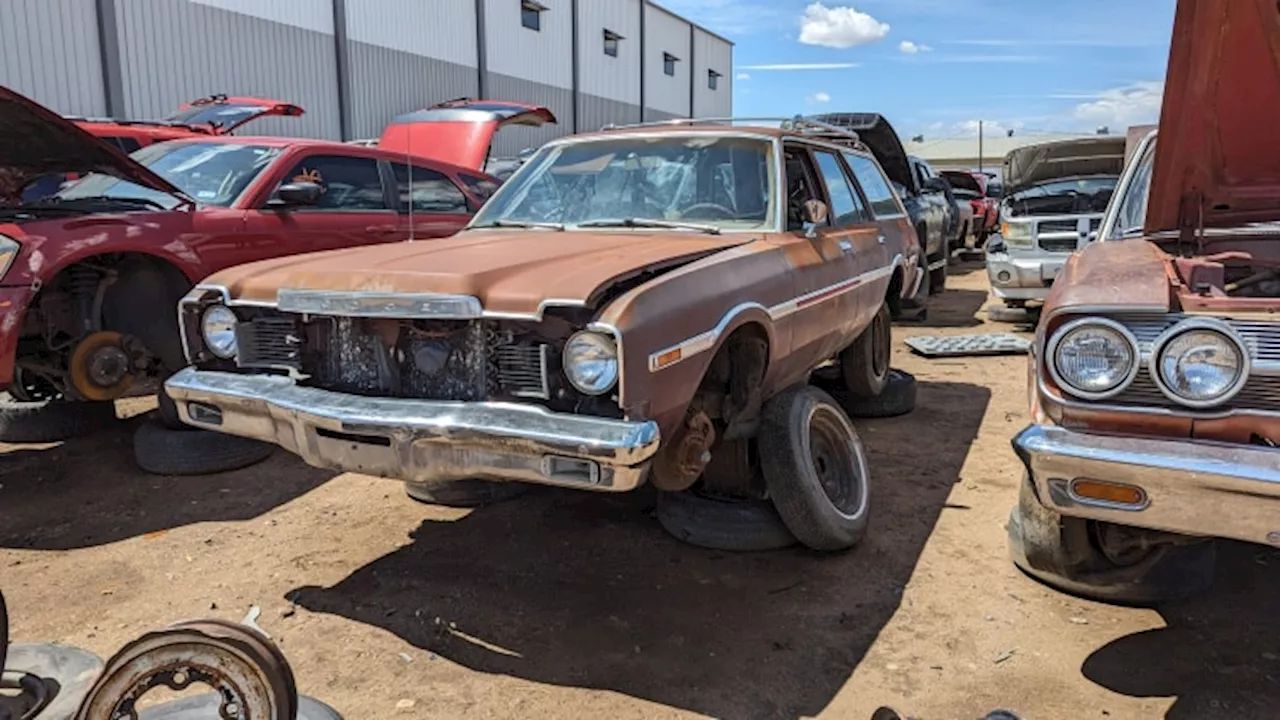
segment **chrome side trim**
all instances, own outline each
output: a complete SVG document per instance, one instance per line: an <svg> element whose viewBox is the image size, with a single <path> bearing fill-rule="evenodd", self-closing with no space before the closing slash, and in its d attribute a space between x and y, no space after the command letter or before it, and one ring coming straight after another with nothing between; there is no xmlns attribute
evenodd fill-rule
<svg viewBox="0 0 1280 720"><path fill-rule="evenodd" d="M750 309L762 310L772 321L780 320L808 307L839 296L867 283L890 276L903 261L902 255L896 255L891 263L883 267L858 275L769 307L754 302L742 303L734 306L710 329L650 354L648 358L648 366L651 373L666 369L713 348L729 325L738 315ZM664 364L660 362L662 357L679 350L679 357Z"/></svg>

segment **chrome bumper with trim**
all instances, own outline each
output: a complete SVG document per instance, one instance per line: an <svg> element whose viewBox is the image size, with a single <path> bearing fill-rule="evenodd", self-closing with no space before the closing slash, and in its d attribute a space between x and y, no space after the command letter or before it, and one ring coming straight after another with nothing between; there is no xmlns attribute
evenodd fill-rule
<svg viewBox="0 0 1280 720"><path fill-rule="evenodd" d="M987 272L992 292L999 298L1009 300L1044 300L1051 290L1051 283L1063 266L1068 256L1044 257L1030 257L1012 256L1006 253L987 253Z"/></svg>
<svg viewBox="0 0 1280 720"><path fill-rule="evenodd" d="M1030 425L1012 440L1013 447L1032 477L1041 503L1063 515L1189 535L1227 538L1280 546L1280 449L1185 439L1154 439L1091 434L1054 426ZM1146 501L1136 508L1078 496L1071 487L1076 478L1131 485L1145 492Z"/></svg>
<svg viewBox="0 0 1280 720"><path fill-rule="evenodd" d="M659 429L653 421L635 422L551 412L541 407L505 403L437 401L359 396L300 386L291 378L278 375L245 375L188 368L172 376L164 386L174 400L183 422L198 427L277 444L314 466L419 482L435 482L471 478L535 483L611 492L630 491L644 482L651 458L659 447Z"/></svg>

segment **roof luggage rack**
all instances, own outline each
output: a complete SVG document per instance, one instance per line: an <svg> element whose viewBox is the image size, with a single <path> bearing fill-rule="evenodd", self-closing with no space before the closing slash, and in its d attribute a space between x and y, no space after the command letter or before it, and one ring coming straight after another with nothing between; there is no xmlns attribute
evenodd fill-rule
<svg viewBox="0 0 1280 720"><path fill-rule="evenodd" d="M628 124L608 124L602 127L601 131L655 127L722 125L731 125L737 123L759 124L766 123L777 123L780 129L806 135L811 135L844 141L851 141L860 146L861 142L859 135L853 131L833 124L798 114L790 117L728 117L684 118Z"/></svg>

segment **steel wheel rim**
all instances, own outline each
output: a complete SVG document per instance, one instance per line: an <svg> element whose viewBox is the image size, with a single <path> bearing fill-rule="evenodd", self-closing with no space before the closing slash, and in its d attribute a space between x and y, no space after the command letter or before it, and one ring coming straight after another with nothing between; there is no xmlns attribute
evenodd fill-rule
<svg viewBox="0 0 1280 720"><path fill-rule="evenodd" d="M818 484L830 504L838 513L847 518L856 518L865 512L867 505L867 465L861 445L848 420L834 407L824 404L813 408L809 413L805 438L805 451Z"/></svg>
<svg viewBox="0 0 1280 720"><path fill-rule="evenodd" d="M889 348L891 341L889 325L885 320L884 312L878 312L873 320L872 334L872 356L871 360L872 370L876 378L885 378L889 369Z"/></svg>

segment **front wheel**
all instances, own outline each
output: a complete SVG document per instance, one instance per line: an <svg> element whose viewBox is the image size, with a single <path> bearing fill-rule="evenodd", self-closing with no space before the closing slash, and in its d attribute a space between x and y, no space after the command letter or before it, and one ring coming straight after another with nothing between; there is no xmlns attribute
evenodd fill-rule
<svg viewBox="0 0 1280 720"><path fill-rule="evenodd" d="M773 502L785 524L802 544L819 551L845 550L857 544L866 533L869 516L869 470L866 455L856 431L846 414L826 392L809 385L798 385L783 391L766 402L758 439L763 476Z"/></svg>

